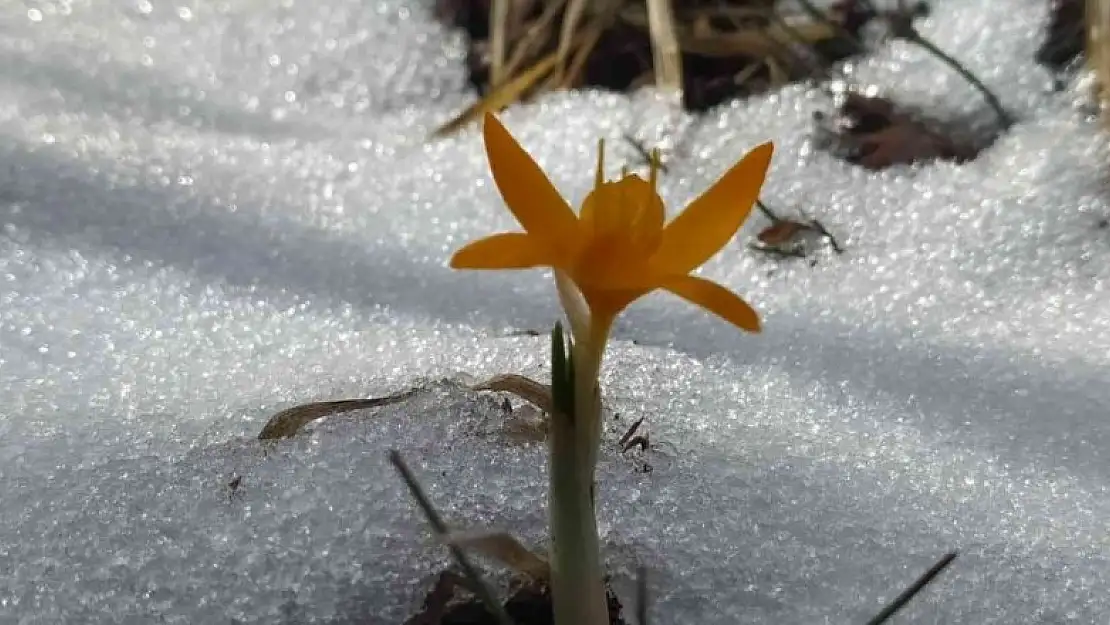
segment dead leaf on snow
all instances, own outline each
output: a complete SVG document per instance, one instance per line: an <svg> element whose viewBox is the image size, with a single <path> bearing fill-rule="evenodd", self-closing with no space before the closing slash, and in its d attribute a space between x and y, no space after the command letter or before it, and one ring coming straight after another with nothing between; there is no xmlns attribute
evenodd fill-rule
<svg viewBox="0 0 1110 625"><path fill-rule="evenodd" d="M318 402L299 405L282 411L271 417L258 436L259 440L270 440L292 437L304 426L311 422L327 416L364 409L379 407L401 402L412 397L417 393L417 389L412 389L384 397Z"/></svg>
<svg viewBox="0 0 1110 625"><path fill-rule="evenodd" d="M886 98L864 95L857 92L847 92L835 117L828 121L824 115L818 115L817 120L830 147L849 162L874 170L886 169L893 166L944 160L960 163L973 159L984 146L956 137L965 133L956 127L913 116L898 109L894 103Z"/></svg>
<svg viewBox="0 0 1110 625"><path fill-rule="evenodd" d="M440 542L473 551L499 562L517 573L523 574L537 581L548 581L550 574L550 566L545 558L531 550L507 532L469 531L471 532L453 532L437 537Z"/></svg>

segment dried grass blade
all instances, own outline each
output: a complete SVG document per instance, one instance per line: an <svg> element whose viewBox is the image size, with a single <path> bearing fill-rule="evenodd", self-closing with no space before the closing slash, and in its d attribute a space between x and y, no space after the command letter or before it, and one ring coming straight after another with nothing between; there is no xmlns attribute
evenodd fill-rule
<svg viewBox="0 0 1110 625"><path fill-rule="evenodd" d="M449 550L481 601L494 616L498 625L513 625L513 622L497 599L495 592L484 580L477 568L476 569L459 546L448 544ZM449 528L429 500L427 495L398 451L394 449L389 451L389 460L398 472L437 536L441 536L449 533Z"/></svg>
<svg viewBox="0 0 1110 625"><path fill-rule="evenodd" d="M581 43L578 47L573 59L569 65L558 78L557 88L568 89L577 86L587 61L608 25L608 23L596 22L580 33Z"/></svg>
<svg viewBox="0 0 1110 625"><path fill-rule="evenodd" d="M762 64L758 62L752 62L734 76L733 80L736 85L739 86L743 85L753 78L758 72L762 66Z"/></svg>
<svg viewBox="0 0 1110 625"><path fill-rule="evenodd" d="M373 408L397 403L412 397L417 393L417 389L411 389L406 391L383 397L319 402L300 405L281 411L270 418L258 436L259 440L270 440L292 437L304 426L311 422L327 416L363 409Z"/></svg>
<svg viewBox="0 0 1110 625"><path fill-rule="evenodd" d="M469 107L457 116L440 127L432 133L433 138L445 136L479 119L487 112L496 113L519 100L554 69L559 61L556 53L552 53L539 61L523 73L508 80L493 89L484 97Z"/></svg>
<svg viewBox="0 0 1110 625"><path fill-rule="evenodd" d="M765 29L750 29L727 33L714 33L710 36L687 29L680 29L677 36L682 51L707 57L724 58L740 55L762 58L774 56L781 53L782 49L789 46L792 42L800 41L811 46L835 37L838 33L831 24L808 22L795 25L773 24Z"/></svg>
<svg viewBox="0 0 1110 625"><path fill-rule="evenodd" d="M514 47L513 51L505 68L506 75L515 75L524 62L535 55L541 52L551 33L551 26L565 4L567 0L553 0L545 4L543 12L530 26Z"/></svg>
<svg viewBox="0 0 1110 625"><path fill-rule="evenodd" d="M641 565L637 569L636 584L637 588L636 595L636 612L637 616L636 620L639 625L649 625L649 620L648 616L649 610L649 595L647 579L647 568Z"/></svg>
<svg viewBox="0 0 1110 625"><path fill-rule="evenodd" d="M547 414L553 414L554 404L551 387L521 375L511 374L501 374L472 387L476 391L486 391L509 392L531 403Z"/></svg>
<svg viewBox="0 0 1110 625"><path fill-rule="evenodd" d="M908 588L900 594L877 615L868 621L867 625L880 625L887 622L892 616L908 604L910 600L928 585L956 559L958 554L954 552L949 552L920 577Z"/></svg>
<svg viewBox="0 0 1110 625"><path fill-rule="evenodd" d="M506 47L508 35L508 26L511 0L492 0L489 16L490 46L490 85L494 87L499 86L505 77Z"/></svg>
<svg viewBox="0 0 1110 625"><path fill-rule="evenodd" d="M1086 47L1087 62L1094 75L1097 82L1096 93L1100 101L1103 121L1110 127L1110 0L1087 0L1085 14L1087 34Z"/></svg>
<svg viewBox="0 0 1110 625"><path fill-rule="evenodd" d="M556 53L558 60L560 83L563 82L562 76L566 68L566 61L574 42L578 24L584 14L590 0L570 0L563 17L562 26Z"/></svg>
<svg viewBox="0 0 1110 625"><path fill-rule="evenodd" d="M649 30L652 47L654 69L657 89L664 92L681 93L683 86L681 52L678 41L674 17L670 0L647 0Z"/></svg>

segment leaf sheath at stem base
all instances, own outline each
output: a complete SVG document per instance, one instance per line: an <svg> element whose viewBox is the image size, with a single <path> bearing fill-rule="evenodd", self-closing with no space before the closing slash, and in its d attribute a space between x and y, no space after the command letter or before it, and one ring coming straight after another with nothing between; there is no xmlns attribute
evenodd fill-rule
<svg viewBox="0 0 1110 625"><path fill-rule="evenodd" d="M569 350L560 324L556 326L552 334L552 391L556 411L552 415L549 436L549 508L551 531L551 562L553 605L556 625L608 625L608 611L605 595L593 493L594 471L597 453L594 433L600 423L596 365L583 367L576 362L581 351L572 343Z"/></svg>

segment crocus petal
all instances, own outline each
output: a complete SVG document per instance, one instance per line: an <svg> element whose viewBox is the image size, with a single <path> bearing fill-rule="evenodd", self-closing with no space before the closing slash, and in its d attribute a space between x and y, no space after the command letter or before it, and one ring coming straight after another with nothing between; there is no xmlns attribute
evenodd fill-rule
<svg viewBox="0 0 1110 625"><path fill-rule="evenodd" d="M451 258L450 267L456 269L524 269L542 266L551 266L553 262L552 254L542 245L538 244L532 236L524 233L501 233L474 241L459 249Z"/></svg>
<svg viewBox="0 0 1110 625"><path fill-rule="evenodd" d="M614 182L607 182L594 188L587 196L582 205L580 223L583 231L594 236L617 233L645 250L645 258L655 251L661 239L665 216L665 208L662 200L650 184L633 174Z"/></svg>
<svg viewBox="0 0 1110 625"><path fill-rule="evenodd" d="M656 264L676 274L685 274L702 265L729 242L746 219L759 195L773 152L773 143L764 143L751 151L664 228L662 242L654 257Z"/></svg>
<svg viewBox="0 0 1110 625"><path fill-rule="evenodd" d="M588 285L581 285L583 296L590 308L591 323L596 323L600 320L605 323L610 323L625 309L635 301L650 293L655 287L649 287L637 289L611 289L599 288Z"/></svg>
<svg viewBox="0 0 1110 625"><path fill-rule="evenodd" d="M535 237L536 241L558 254L569 253L578 239L578 218L537 164L492 114L487 113L484 118L483 135L492 176L507 206L527 233Z"/></svg>
<svg viewBox="0 0 1110 625"><path fill-rule="evenodd" d="M659 278L659 273L649 264L642 247L629 240L622 231L590 238L576 258L570 272L573 279L582 289L589 288L607 290L638 290L654 288Z"/></svg>
<svg viewBox="0 0 1110 625"><path fill-rule="evenodd" d="M758 315L743 299L719 284L695 276L683 275L681 276L671 276L662 280L660 287L709 311L740 328L752 332L759 332L761 327Z"/></svg>

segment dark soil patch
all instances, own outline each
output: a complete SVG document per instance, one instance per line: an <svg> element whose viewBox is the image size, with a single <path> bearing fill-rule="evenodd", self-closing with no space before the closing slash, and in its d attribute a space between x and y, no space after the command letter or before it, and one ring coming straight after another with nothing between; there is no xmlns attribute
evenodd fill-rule
<svg viewBox="0 0 1110 625"><path fill-rule="evenodd" d="M688 111L703 111L723 102L822 74L831 65L863 50L859 41L863 28L877 16L866 1L841 0L825 15L795 10L789 13L777 8L775 0L677 0L672 3L682 54L684 105ZM621 92L652 82L653 54L643 1L625 3L603 30L581 68L566 86L573 88L597 88ZM482 95L490 91L490 0L436 0L436 17L447 25L465 30L469 38L467 63L470 83ZM542 23L547 0L511 0L511 24L506 45L509 50L535 32L532 28ZM545 34L528 55L535 60L556 50L564 16L560 15L545 26Z"/></svg>
<svg viewBox="0 0 1110 625"><path fill-rule="evenodd" d="M903 2L893 9L879 10L870 0L840 0L822 11L806 0L790 4L766 0L674 0L671 4L682 69L684 109L697 114L726 101L753 95L797 81L816 80L831 84L833 64L868 50L862 34L870 27L926 48L949 70L959 72L978 89L1000 119L997 132L986 138L959 123L947 121L925 111L911 111L886 99L852 94L838 99L836 112L818 118L820 134L833 153L851 163L874 170L935 160L969 161L1014 123L1003 104L953 57L922 38L913 22L931 12L926 2ZM549 0L509 0L508 17L495 29L503 41L504 78L491 85L492 63L491 0L436 0L436 16L446 24L465 30L469 38L468 56L469 80L483 100L436 132L442 135L480 118L480 110L493 111L550 89L597 88L625 93L655 81L651 31L644 1L619 1L604 15L591 2L576 23L576 30L590 35L575 39L563 70L557 58L566 10L574 2ZM1058 65L1082 47L1082 0L1056 0L1049 35L1037 57Z"/></svg>
<svg viewBox="0 0 1110 625"><path fill-rule="evenodd" d="M1048 68L1057 71L1063 71L1081 56L1085 46L1085 0L1050 0L1051 15L1043 41L1035 55L1036 62Z"/></svg>
<svg viewBox="0 0 1110 625"><path fill-rule="evenodd" d="M456 573L447 570L439 576L435 585L425 599L421 612L406 621L405 625L500 625L497 619L479 599L466 589L468 582ZM534 582L515 581L503 606L515 625L554 625L551 591L547 585ZM618 598L607 583L607 595L610 625L629 625L622 616L623 608Z"/></svg>

